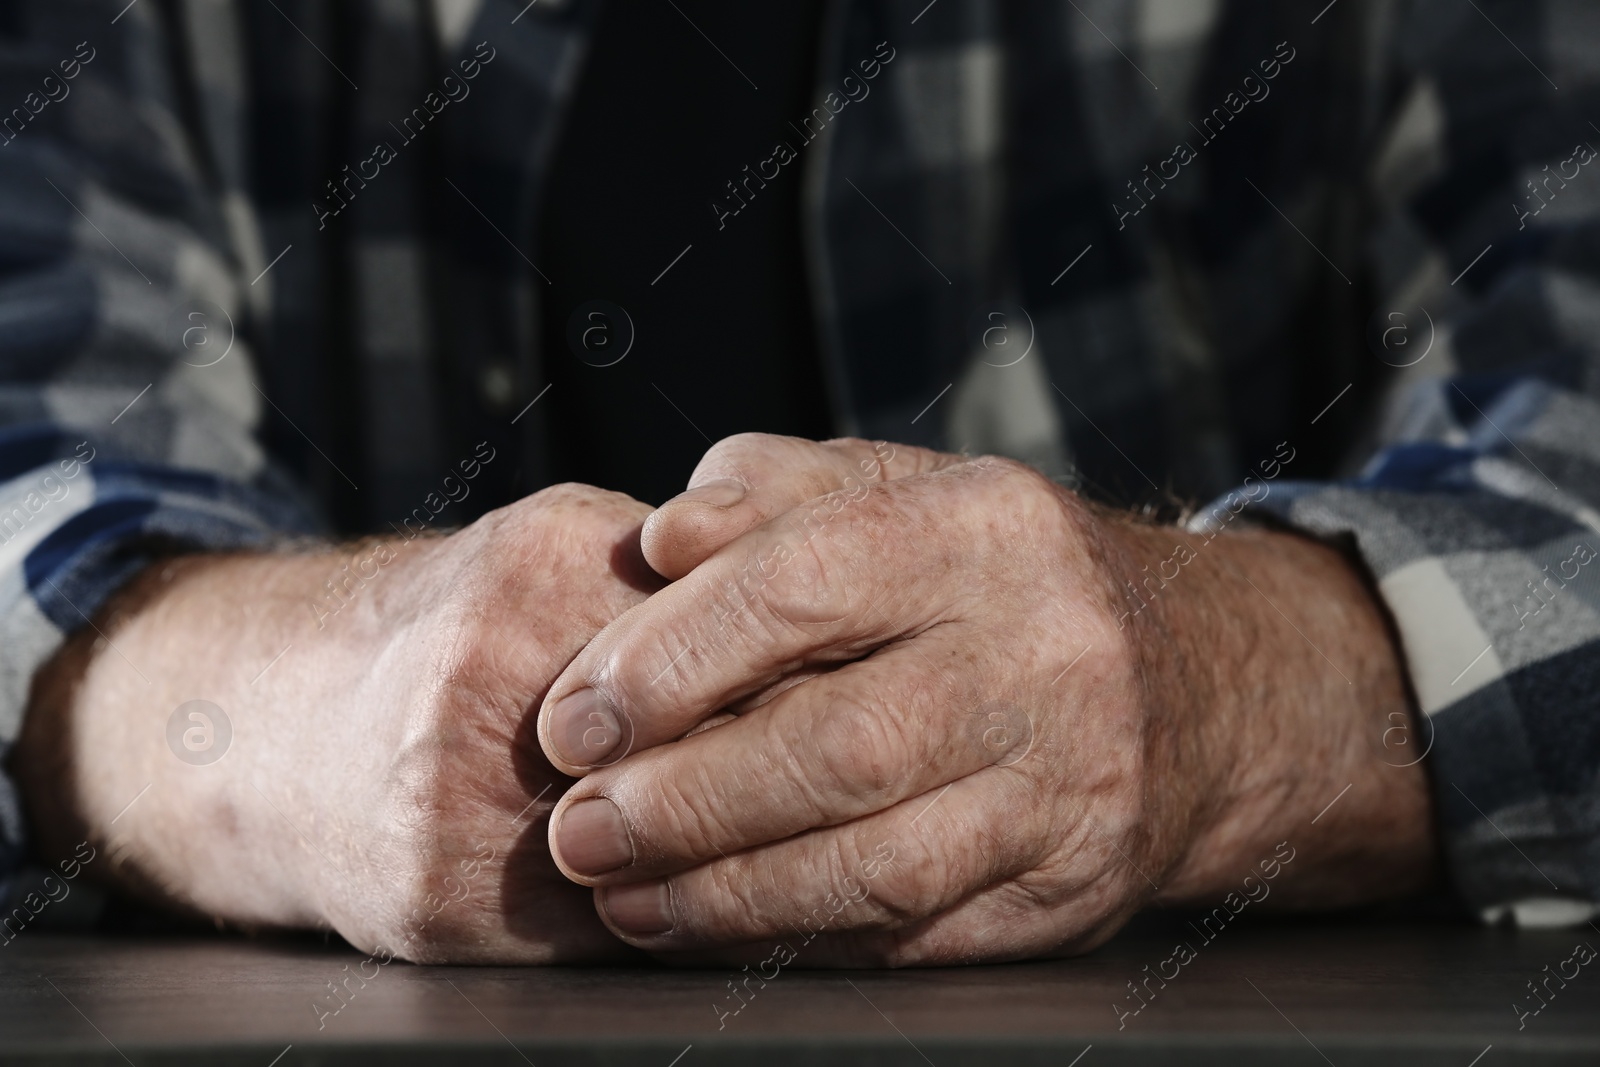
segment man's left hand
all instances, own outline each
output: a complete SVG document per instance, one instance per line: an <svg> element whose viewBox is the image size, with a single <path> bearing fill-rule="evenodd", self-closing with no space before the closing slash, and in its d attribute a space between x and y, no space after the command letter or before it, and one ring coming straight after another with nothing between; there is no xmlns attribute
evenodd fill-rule
<svg viewBox="0 0 1600 1067"><path fill-rule="evenodd" d="M1415 892L1434 876L1431 803L1423 767L1397 759L1392 730L1412 718L1402 665L1384 612L1358 568L1337 550L1303 537L1235 524L1216 536L1151 526L1091 506L1024 465L842 441L822 445L746 434L713 448L690 484L720 483L669 502L645 526L650 562L679 581L610 624L555 681L540 713L540 742L556 767L584 777L552 813L551 850L570 878L595 887L600 916L624 940L669 956L800 937L807 965L944 964L1081 952L1104 940L1142 905L1230 902L1267 876L1277 905L1334 906ZM720 954L756 960L765 949L734 948Z"/></svg>

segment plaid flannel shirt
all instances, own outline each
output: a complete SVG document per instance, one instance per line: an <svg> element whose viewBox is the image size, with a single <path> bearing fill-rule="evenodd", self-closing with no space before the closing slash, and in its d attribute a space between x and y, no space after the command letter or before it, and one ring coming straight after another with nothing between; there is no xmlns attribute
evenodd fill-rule
<svg viewBox="0 0 1600 1067"><path fill-rule="evenodd" d="M826 14L814 112L772 135L798 157L813 304L840 431L1023 458L1087 492L1129 504L1222 498L1187 521L1201 533L1246 510L1353 546L1391 611L1426 726L1395 738L1395 764L1427 754L1454 888L1472 905L1558 917L1600 900L1600 564L1600 296L1598 128L1600 9L1582 0L832 0ZM437 479L481 440L515 458L485 467L485 503L542 485L545 434L539 350L541 179L582 61L597 0L143 0L9 0L0 11L0 750L16 737L35 668L157 552L255 546L310 532L375 530L437 500ZM646 277L691 241L710 241L730 190L707 190L674 246L618 249ZM18 798L0 783L0 873L15 870L27 852ZM682 266L660 284L694 284Z"/></svg>

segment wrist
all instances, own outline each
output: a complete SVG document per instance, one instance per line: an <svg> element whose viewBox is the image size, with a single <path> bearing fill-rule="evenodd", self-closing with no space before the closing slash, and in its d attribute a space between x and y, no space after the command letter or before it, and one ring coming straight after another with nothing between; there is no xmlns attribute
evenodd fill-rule
<svg viewBox="0 0 1600 1067"><path fill-rule="evenodd" d="M14 763L36 837L47 850L87 839L112 860L94 873L116 887L164 905L244 924L315 926L324 921L314 863L295 826L307 826L306 798L293 789L295 764L319 759L298 749L292 727L295 704L327 704L293 684L293 675L330 675L360 627L352 610L322 634L314 607L324 582L345 559L334 551L289 555L185 556L154 563L125 587L38 672ZM273 662L285 649L306 661L332 658L319 669ZM201 716L194 720L180 710L193 700Z"/></svg>
<svg viewBox="0 0 1600 1067"><path fill-rule="evenodd" d="M1123 623L1147 685L1152 847L1166 866L1155 902L1170 905L1210 904L1240 889L1244 877L1287 852L1296 856L1273 885L1279 904L1332 907L1418 892L1434 880L1437 861L1431 796L1424 766L1399 767L1383 741L1397 720L1409 722L1413 710L1401 658L1386 613L1359 568L1334 548L1294 534L1246 528L1216 536L1122 523L1113 535L1134 587L1122 589L1130 611Z"/></svg>

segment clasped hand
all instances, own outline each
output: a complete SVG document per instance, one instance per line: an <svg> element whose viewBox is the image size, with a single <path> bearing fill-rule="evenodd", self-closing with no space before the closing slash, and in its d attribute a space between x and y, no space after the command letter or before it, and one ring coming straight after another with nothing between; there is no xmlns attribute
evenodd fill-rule
<svg viewBox="0 0 1600 1067"><path fill-rule="evenodd" d="M772 938L805 945L804 965L943 964L1080 952L1106 939L1142 905L1209 902L1280 839L1319 840L1308 818L1349 781L1355 829L1375 806L1427 811L1418 771L1381 774L1380 707L1404 706L1404 689L1380 612L1355 571L1337 551L1293 535L1244 530L1214 540L1097 511L1025 465L996 458L967 459L899 446L744 435L720 443L702 461L687 492L653 513L641 532L646 560L674 583L615 618L556 679L539 710L538 741L555 768L582 778L551 814L550 851L567 877L594 888L600 918L621 939L665 958L762 959ZM1281 898L1332 904L1413 889L1427 868L1426 828L1399 841L1331 846ZM1181 545L1188 563L1174 580L1128 588Z"/></svg>
<svg viewBox="0 0 1600 1067"><path fill-rule="evenodd" d="M547 963L630 957L770 959L779 939L808 966L973 962L1085 951L1145 904L1219 903L1282 844L1295 851L1267 906L1335 905L1416 891L1431 878L1436 851L1425 765L1396 758L1391 742L1412 712L1396 640L1362 570L1332 546L1236 521L1208 536L1096 509L1022 464L892 446L743 435L710 450L683 495L657 509L588 486L552 486L447 536L382 539L358 551L387 559L380 578L338 586L350 549L184 555L149 566L37 673L23 731L10 755L42 856L64 858L80 840L119 860L95 875L162 905L245 927L332 928L363 950L425 962ZM196 765L170 746L172 710L198 698L227 711L233 735L222 759ZM337 589L340 611L308 610L307 592Z"/></svg>

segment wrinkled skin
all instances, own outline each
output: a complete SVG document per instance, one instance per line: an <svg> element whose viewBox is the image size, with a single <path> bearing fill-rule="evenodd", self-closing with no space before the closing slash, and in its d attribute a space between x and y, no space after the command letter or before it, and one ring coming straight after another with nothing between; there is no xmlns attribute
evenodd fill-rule
<svg viewBox="0 0 1600 1067"><path fill-rule="evenodd" d="M1402 671L1383 613L1357 570L1338 552L1306 539L1239 526L1213 539L1109 516L1020 464L849 441L822 444L748 434L719 444L703 461L686 493L649 518L642 538L647 559L676 583L610 624L555 681L541 711L539 739L554 766L582 778L552 817L551 850L572 879L596 887L596 907L620 938L668 959L770 960L775 938L801 953L803 965L938 964L1074 953L1103 941L1142 905L1221 901L1259 861L1277 856L1274 905L1334 905L1412 892L1432 878L1434 855L1426 781L1420 768L1397 769L1384 760L1383 732L1410 709ZM1178 574L1136 613L1123 585L1172 558L1177 545L1190 547ZM1311 821L1349 783L1334 816Z"/></svg>
<svg viewBox="0 0 1600 1067"><path fill-rule="evenodd" d="M89 867L94 875L162 902L237 924L332 928L364 951L422 961L529 963L615 959L631 954L597 921L588 892L563 879L547 854L545 817L569 781L548 765L532 736L533 713L550 682L592 635L661 584L638 556L638 529L649 508L620 495L580 486L556 486L494 513L450 536L376 540L346 551L272 556L188 557L150 568L101 622L114 649L87 630L41 674L15 766L22 776L35 826L47 850L66 852L83 836L116 859ZM214 765L188 766L167 749L166 724L172 708L199 697L221 706L234 727L231 747ZM350 561L369 579L336 612L323 584ZM116 815L147 781L153 785L123 817Z"/></svg>

